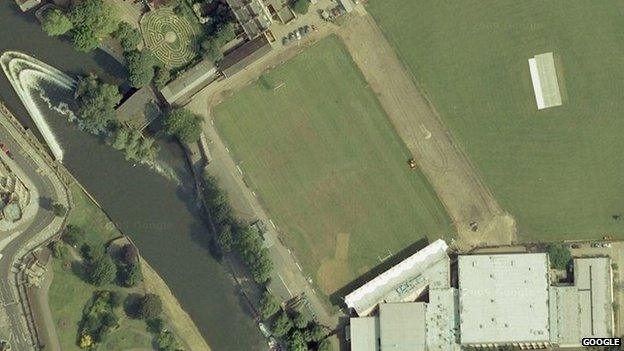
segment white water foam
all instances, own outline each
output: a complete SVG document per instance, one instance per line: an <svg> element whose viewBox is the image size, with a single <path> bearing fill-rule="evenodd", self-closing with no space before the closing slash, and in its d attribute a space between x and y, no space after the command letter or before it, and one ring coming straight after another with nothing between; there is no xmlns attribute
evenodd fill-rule
<svg viewBox="0 0 624 351"><path fill-rule="evenodd" d="M63 151L61 146L46 120L43 113L35 101L36 96L43 99L47 103L50 108L71 118L75 116L67 104L62 103L57 106L53 106L49 99L43 92L41 88L42 83L45 82L66 90L71 91L75 88L76 81L66 74L59 70L47 64L28 55L14 51L6 51L0 57L0 65L11 84L33 120L39 131L48 145L55 159L62 163L63 157Z"/></svg>

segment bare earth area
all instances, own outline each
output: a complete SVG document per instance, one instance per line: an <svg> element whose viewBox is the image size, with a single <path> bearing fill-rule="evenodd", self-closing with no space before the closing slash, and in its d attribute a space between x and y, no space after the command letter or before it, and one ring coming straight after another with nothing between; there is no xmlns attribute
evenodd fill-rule
<svg viewBox="0 0 624 351"><path fill-rule="evenodd" d="M463 248L483 244L507 244L516 241L516 225L514 219L502 209L485 186L465 155L441 120L435 109L420 91L377 25L369 14L353 16L338 34L344 41L353 59L369 83L398 133L414 156L420 169L425 173L455 224L459 235L458 246ZM475 231L471 231L470 222L476 222L479 228Z"/></svg>

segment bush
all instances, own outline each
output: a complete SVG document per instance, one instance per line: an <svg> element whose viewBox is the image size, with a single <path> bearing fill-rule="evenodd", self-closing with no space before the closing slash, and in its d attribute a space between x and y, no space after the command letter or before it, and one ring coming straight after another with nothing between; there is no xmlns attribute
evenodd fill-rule
<svg viewBox="0 0 624 351"><path fill-rule="evenodd" d="M53 257L61 260L65 260L69 256L69 252L67 248L62 242L58 241L54 241L53 243L52 241L50 248L52 252Z"/></svg>
<svg viewBox="0 0 624 351"><path fill-rule="evenodd" d="M157 340L159 351L173 351L182 350L182 349L179 343L176 339L174 335L169 331L163 331L158 335Z"/></svg>
<svg viewBox="0 0 624 351"><path fill-rule="evenodd" d="M153 318L155 319L150 319L146 321L147 326L149 331L154 334L158 334L165 330L165 326L164 321L160 318Z"/></svg>
<svg viewBox="0 0 624 351"><path fill-rule="evenodd" d="M296 327L300 329L306 329L311 320L310 319L307 315L301 312L296 312L295 316L293 320Z"/></svg>
<svg viewBox="0 0 624 351"><path fill-rule="evenodd" d="M147 320L154 319L160 316L162 312L162 302L159 296L154 294L148 293L140 300L139 305L138 312L138 316L142 319Z"/></svg>
<svg viewBox="0 0 624 351"><path fill-rule="evenodd" d="M63 204L56 202L52 204L52 208L53 212L57 217L63 217L67 213L67 209Z"/></svg>
<svg viewBox="0 0 624 351"><path fill-rule="evenodd" d="M161 89L168 83L171 78L169 70L163 67L157 67L155 70L154 78L153 80L154 84L157 88Z"/></svg>
<svg viewBox="0 0 624 351"><path fill-rule="evenodd" d="M128 72L128 78L131 85L136 88L140 88L150 83L154 77L154 68L155 60L151 53L147 50L140 51L134 50L132 51L126 51L124 55Z"/></svg>
<svg viewBox="0 0 624 351"><path fill-rule="evenodd" d="M142 280L142 276L139 264L135 263L123 265L119 271L119 281L123 286L128 287L134 287Z"/></svg>

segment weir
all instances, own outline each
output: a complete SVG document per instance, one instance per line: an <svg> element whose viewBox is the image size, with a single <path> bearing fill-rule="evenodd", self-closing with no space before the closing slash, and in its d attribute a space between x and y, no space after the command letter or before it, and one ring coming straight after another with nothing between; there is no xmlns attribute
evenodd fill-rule
<svg viewBox="0 0 624 351"><path fill-rule="evenodd" d="M61 71L35 58L20 52L12 51L6 51L0 57L0 66L33 120L35 124L51 151L54 158L60 162L63 162L63 151L61 146L46 120L42 111L35 101L35 97L41 97L49 106L51 104L50 100L45 98L41 86L44 81L66 90L72 90L77 82L74 79ZM73 113L68 109L66 104L62 104L57 108L53 108L57 111L72 117Z"/></svg>

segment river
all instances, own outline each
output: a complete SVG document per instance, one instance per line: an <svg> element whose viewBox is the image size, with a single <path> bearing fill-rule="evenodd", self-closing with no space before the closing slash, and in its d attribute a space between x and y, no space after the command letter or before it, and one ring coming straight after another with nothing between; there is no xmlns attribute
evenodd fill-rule
<svg viewBox="0 0 624 351"><path fill-rule="evenodd" d="M191 176L181 149L176 143L161 141L160 158L176 171L182 182L180 186L144 166L134 166L119 153L95 138L73 128L62 116L50 111L47 118L65 153L64 164L81 183L96 199L122 231L132 237L144 257L157 271L192 318L213 350L242 351L266 349L266 345L226 271L209 253L206 247L206 239L210 234L201 219L194 195ZM2 0L0 4L0 53L9 50L21 51L72 75L94 72L110 82L121 83L123 79L123 67L101 51L89 54L75 52L67 40L47 37L42 31L32 13L22 14L12 0ZM33 123L4 75L0 73L0 97L25 125L34 128Z"/></svg>

